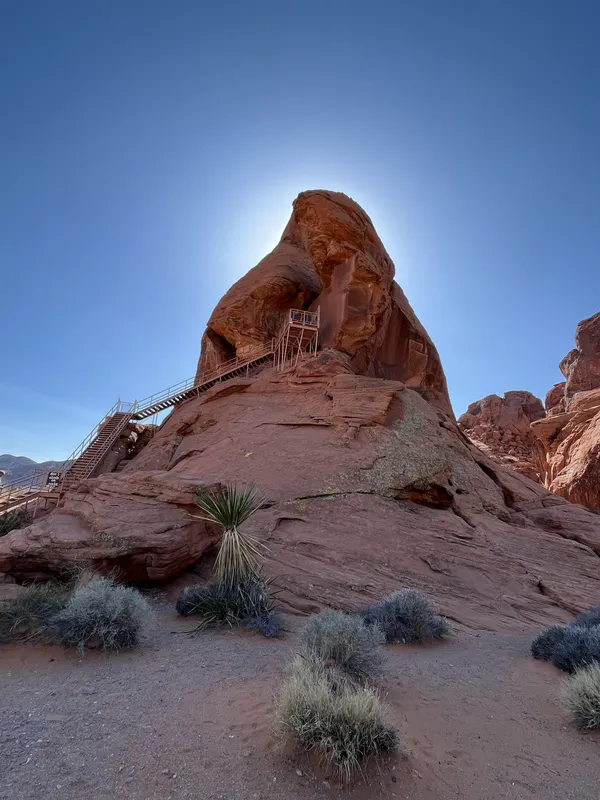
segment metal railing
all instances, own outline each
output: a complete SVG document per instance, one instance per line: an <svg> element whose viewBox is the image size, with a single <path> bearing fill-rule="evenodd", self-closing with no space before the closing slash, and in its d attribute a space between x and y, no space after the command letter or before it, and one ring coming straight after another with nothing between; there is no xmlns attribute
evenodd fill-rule
<svg viewBox="0 0 600 800"><path fill-rule="evenodd" d="M313 327L319 327L320 309L319 307L316 312L305 311L303 310L290 309L289 316L289 323L293 325L299 325Z"/></svg>
<svg viewBox="0 0 600 800"><path fill-rule="evenodd" d="M147 397L132 404L132 415L142 412L156 405L167 401L195 388L200 388L207 383L218 380L226 375L252 363L274 352L275 343L273 339L271 342L259 347L241 357L237 356L204 373L197 383L193 377L188 379Z"/></svg>
<svg viewBox="0 0 600 800"><path fill-rule="evenodd" d="M71 454L63 463L61 467L61 471L67 471L77 460L97 437L102 426L116 413L133 413L135 409L135 403L124 402L119 399L90 433Z"/></svg>
<svg viewBox="0 0 600 800"><path fill-rule="evenodd" d="M21 500L25 505L31 497L46 488L48 479L48 474L54 470L36 469L22 477L0 484L0 513L4 512L8 506L18 505Z"/></svg>
<svg viewBox="0 0 600 800"><path fill-rule="evenodd" d="M118 400L95 427L62 464L59 470L64 478L71 468L97 438L102 427L117 413L128 414L130 419L136 415L168 401L174 400L173 405L183 395L195 389L200 390L207 384L216 382L244 367L249 367L254 363L269 355L274 355L282 347L284 337L290 326L297 327L318 328L320 315L319 309L315 312L291 309L286 324L284 324L278 337L241 356L237 356L204 373L198 382L193 377L180 382L140 400L129 402ZM25 496L41 491L46 487L47 471L38 469L21 478L0 485L0 508L18 494ZM281 356L286 361L286 353Z"/></svg>

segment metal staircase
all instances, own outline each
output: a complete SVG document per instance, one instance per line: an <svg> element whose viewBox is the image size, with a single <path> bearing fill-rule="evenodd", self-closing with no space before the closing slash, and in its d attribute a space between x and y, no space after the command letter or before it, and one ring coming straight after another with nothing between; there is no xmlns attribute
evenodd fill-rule
<svg viewBox="0 0 600 800"><path fill-rule="evenodd" d="M80 480L92 476L95 470L106 456L125 428L131 418L131 412L119 410L121 405L119 401L107 415L102 423L84 441L70 458L70 466L63 474L60 486L60 492L62 493L78 484Z"/></svg>
<svg viewBox="0 0 600 800"><path fill-rule="evenodd" d="M181 403L200 395L219 383L240 376L248 376L268 363L273 361L279 371L290 364L296 365L302 357L316 354L320 313L292 309L283 325L279 336L242 357L236 357L203 374L200 383L191 378L133 403L118 401L109 411L104 418L62 465L59 486L52 486L47 482L48 475L37 470L24 478L10 484L0 485L0 516L41 497L58 499L68 490L73 488L82 480L92 477L124 430L129 422L147 419Z"/></svg>

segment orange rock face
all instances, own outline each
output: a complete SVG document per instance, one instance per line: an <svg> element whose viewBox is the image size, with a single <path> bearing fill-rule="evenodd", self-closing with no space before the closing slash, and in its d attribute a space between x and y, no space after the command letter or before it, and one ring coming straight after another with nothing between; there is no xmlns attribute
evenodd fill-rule
<svg viewBox="0 0 600 800"><path fill-rule="evenodd" d="M532 480L539 480L539 475L533 463L533 451L534 437L531 431L531 423L545 416L544 408L538 398L526 391L513 391L505 393L503 399L497 395L491 395L469 405L467 411L458 418L458 425L476 446L488 455L496 462L516 471Z"/></svg>
<svg viewBox="0 0 600 800"><path fill-rule="evenodd" d="M580 322L576 332L576 347L561 362L560 367L566 379L565 383L556 385L547 395L548 418L534 423L531 429L535 437L535 463L543 478L544 485L554 493L592 509L600 509L600 313Z"/></svg>
<svg viewBox="0 0 600 800"><path fill-rule="evenodd" d="M600 596L600 516L548 492L544 487L498 465L467 439L449 410L443 372L434 347L393 279L393 267L366 214L345 196L323 192L307 192L299 197L281 243L271 255L228 292L211 317L202 356L206 362L263 342L289 307L307 307L322 302L322 350L314 357L280 373L271 365L255 375L217 383L207 392L176 407L147 444L121 472L83 481L78 490L69 492L63 507L38 523L0 539L0 570L21 577L60 572L73 561L121 571L122 576L137 582L166 580L203 557L217 533L194 517L193 488L224 483L255 484L267 501L245 527L267 546L266 573L274 579L280 605L299 614L328 606L350 610L403 586L416 586L431 594L449 617L467 626L497 630L535 630L597 603Z"/></svg>
<svg viewBox="0 0 600 800"><path fill-rule="evenodd" d="M432 401L451 413L445 377L437 351L394 278L394 266L367 215L354 201L342 194L323 191L303 192L295 201L292 216L277 247L226 293L213 312L203 338L197 377L206 369L266 343L277 335L288 309L321 308L321 347L334 349L350 358L353 371L360 374L403 381L422 392Z"/></svg>

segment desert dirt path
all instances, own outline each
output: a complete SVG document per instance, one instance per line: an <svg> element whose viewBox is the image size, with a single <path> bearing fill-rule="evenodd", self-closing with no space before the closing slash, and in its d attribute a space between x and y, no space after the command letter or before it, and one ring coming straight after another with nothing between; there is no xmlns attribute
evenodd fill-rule
<svg viewBox="0 0 600 800"><path fill-rule="evenodd" d="M170 606L157 604L157 625L142 650L114 655L89 652L84 658L49 646L0 647L0 771L1 800L58 800L126 798L136 800L268 800L323 798L410 798L414 800L500 800L506 798L556 800L597 800L600 780L600 735L581 735L572 728L556 697L562 677L554 668L528 658L529 637L459 631L447 643L425 647L389 646L386 683L391 721L398 726L412 757L385 765L350 791L336 789L303 758L281 751L271 730L269 717L273 694L293 649L294 633L282 641L271 641L243 632L206 632L192 638L179 633L193 626L189 620L178 619Z"/></svg>

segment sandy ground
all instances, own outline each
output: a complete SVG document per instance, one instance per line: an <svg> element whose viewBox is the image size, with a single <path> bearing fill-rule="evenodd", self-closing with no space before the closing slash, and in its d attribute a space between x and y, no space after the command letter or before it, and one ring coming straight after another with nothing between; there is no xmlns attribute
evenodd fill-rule
<svg viewBox="0 0 600 800"><path fill-rule="evenodd" d="M528 658L529 637L458 632L444 644L424 647L389 646L386 686L390 721L399 728L411 758L385 764L349 791L337 788L304 757L282 749L271 731L270 714L273 694L293 648L294 634L282 641L271 641L244 632L206 632L192 638L182 634L192 623L177 618L170 607L157 604L157 624L144 647L134 652L111 655L90 652L83 657L48 646L5 646L0 649L0 759L2 800L53 800L127 798L134 800L271 800L321 798L410 798L414 800L496 800L514 798L598 800L600 772L600 735L583 735L574 730L556 698L562 677L554 668Z"/></svg>

